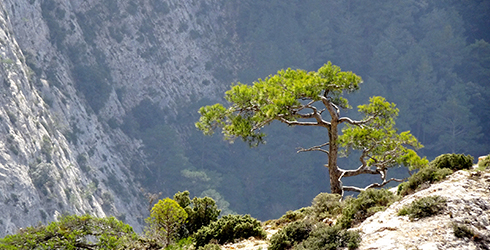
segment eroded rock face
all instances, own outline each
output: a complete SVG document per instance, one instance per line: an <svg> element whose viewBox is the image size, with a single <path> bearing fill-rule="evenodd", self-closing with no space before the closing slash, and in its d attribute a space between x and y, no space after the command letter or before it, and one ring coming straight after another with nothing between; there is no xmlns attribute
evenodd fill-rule
<svg viewBox="0 0 490 250"><path fill-rule="evenodd" d="M132 158L145 159L141 152L142 142L129 137L119 129L109 129L108 121L120 123L126 112L146 98L168 111L168 116L174 116L179 112L178 104L188 100L214 96L223 91L221 82L232 77L234 68L230 49L222 47L224 43L233 44L234 34L226 29L231 27L226 1L128 0L123 1L47 0L0 0L0 9L0 146L0 236L15 232L18 228L54 220L61 213L90 214L98 216L115 215L139 231L147 214L147 205L140 190L140 184L135 181L130 169ZM224 58L218 64L216 58Z"/></svg>
<svg viewBox="0 0 490 250"><path fill-rule="evenodd" d="M377 213L362 223L357 229L362 231L362 240L360 249L484 249L483 246L488 245L490 237L490 173L473 173L465 171L458 171L440 183L434 184L426 189L405 197L401 200L391 205L387 210ZM442 214L412 221L406 216L397 216L398 211L405 205L423 197L436 195L443 197L447 200L447 207ZM475 234L475 238L459 238L454 235L453 224L468 226Z"/></svg>

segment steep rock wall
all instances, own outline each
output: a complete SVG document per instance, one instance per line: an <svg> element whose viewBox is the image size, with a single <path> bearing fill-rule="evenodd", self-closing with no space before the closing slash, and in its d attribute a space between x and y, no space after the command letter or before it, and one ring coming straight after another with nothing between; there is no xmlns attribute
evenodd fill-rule
<svg viewBox="0 0 490 250"><path fill-rule="evenodd" d="M21 227L54 220L61 213L88 213L100 216L113 215L140 230L147 212L147 206L143 194L130 169L131 163L135 158L145 161L141 142L127 136L117 126L128 111L143 100L149 100L166 110L168 116L177 116L181 103L206 97L211 98L222 92L222 82L231 80L235 70L233 60L236 51L231 50L234 38L227 5L216 0L198 1L129 0L125 1L0 0L1 79L0 136L0 229L0 236L14 232Z"/></svg>

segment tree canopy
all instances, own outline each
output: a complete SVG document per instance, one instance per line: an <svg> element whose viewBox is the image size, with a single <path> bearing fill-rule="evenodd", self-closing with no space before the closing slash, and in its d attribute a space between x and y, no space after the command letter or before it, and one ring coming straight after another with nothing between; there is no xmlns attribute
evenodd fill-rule
<svg viewBox="0 0 490 250"><path fill-rule="evenodd" d="M383 97L375 96L371 98L368 104L359 106L358 111L364 116L359 121L349 117L341 116L341 111L351 107L345 95L358 90L363 79L351 72L343 71L338 67L329 62L316 71L309 72L302 70L283 70L264 79L259 79L251 85L236 83L225 93L225 98L230 104L228 108L219 103L212 105L201 107L199 111L201 115L200 119L195 126L206 134L212 134L216 128L221 128L225 138L232 141L236 138L240 137L251 146L257 146L264 141L265 134L260 130L265 126L276 120L291 126L315 126L327 129L328 139L326 143L306 148L301 148L297 152L312 151L319 151L327 154L330 179L330 186L332 193L342 194L344 190L355 191L360 191L364 188L342 186L341 178L364 174L379 174L383 183L372 184L365 188L384 186L395 179L387 179L386 172L388 168L398 165L403 165L416 168L427 164L427 160L419 157L414 150L423 147L409 131L399 133L394 126L398 110L393 103L389 103ZM336 165L341 147L346 154L353 150L361 151L360 166L353 170L343 169ZM347 124L342 130L341 124Z"/></svg>
<svg viewBox="0 0 490 250"><path fill-rule="evenodd" d="M158 201L151 210L150 216L146 220L149 226L147 230L147 234L152 238L156 239L161 242L164 242L164 246L166 247L174 241L177 237L178 231L182 225L186 220L188 216L185 210L175 201L169 198L167 198Z"/></svg>

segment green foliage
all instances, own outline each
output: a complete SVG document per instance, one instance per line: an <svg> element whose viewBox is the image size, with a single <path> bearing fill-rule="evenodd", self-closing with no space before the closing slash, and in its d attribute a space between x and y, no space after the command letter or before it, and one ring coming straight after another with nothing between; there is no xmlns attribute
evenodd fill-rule
<svg viewBox="0 0 490 250"><path fill-rule="evenodd" d="M206 134L212 134L215 128L221 127L226 139L231 140L239 136L253 147L263 142L265 134L260 132L260 128L269 124L274 120L290 119L295 120L300 118L298 111L304 108L303 100L320 101L323 93L330 93L337 104L342 107L349 107L347 100L341 94L352 92L358 89L362 79L351 72L344 72L329 62L315 72L307 72L303 70L294 70L290 69L278 71L277 75L272 75L264 80L259 79L251 86L240 83L233 85L224 98L233 105L227 108L220 104L202 107L199 111L201 117L196 126Z"/></svg>
<svg viewBox="0 0 490 250"><path fill-rule="evenodd" d="M207 245L198 248L198 250L221 250L221 247L217 244L205 244Z"/></svg>
<svg viewBox="0 0 490 250"><path fill-rule="evenodd" d="M484 159L478 162L478 168L481 169L486 169L490 168L490 154L486 156L485 155Z"/></svg>
<svg viewBox="0 0 490 250"><path fill-rule="evenodd" d="M312 208L301 208L301 209L293 211L288 211L278 219L274 220L267 224L274 226L274 227L283 226L291 223L297 221L304 219L310 212Z"/></svg>
<svg viewBox="0 0 490 250"><path fill-rule="evenodd" d="M194 249L193 245L194 245L193 239L189 237L187 238L185 238L181 239L175 243L170 245L165 248L165 250L192 250Z"/></svg>
<svg viewBox="0 0 490 250"><path fill-rule="evenodd" d="M321 226L316 227L310 234L308 238L293 248L295 250L334 250L347 247L349 249L355 249L359 247L361 241L361 237L358 231L350 231L344 230L337 226L330 227L325 225L321 224Z"/></svg>
<svg viewBox="0 0 490 250"><path fill-rule="evenodd" d="M463 224L455 223L453 223L452 226L454 233L454 235L458 238L472 238L476 235L475 234L472 229L467 226Z"/></svg>
<svg viewBox="0 0 490 250"><path fill-rule="evenodd" d="M403 183L398 186L397 194L403 196L414 192L424 184L430 184L439 181L443 179L447 176L453 173L453 168L454 170L467 168L472 165L472 157L468 156L451 154L442 155L430 163L429 166L422 168L416 173L409 177L408 181Z"/></svg>
<svg viewBox="0 0 490 250"><path fill-rule="evenodd" d="M179 229L186 220L188 216L185 210L175 201L169 198L167 198L158 201L151 210L150 216L146 220L148 227L146 231L148 236L153 239L163 242L165 247L172 243L178 236L177 234Z"/></svg>
<svg viewBox="0 0 490 250"><path fill-rule="evenodd" d="M358 106L359 112L364 114L364 120L370 120L367 124L363 126L352 125L348 124L342 131L342 135L339 137L340 145L345 148L345 153L349 153L351 149L367 152L361 156L368 166L374 166L379 170L385 170L388 168L400 165L404 165L412 169L419 168L427 165L428 161L424 158L420 158L414 150L405 147L407 144L415 149L419 149L423 147L409 131L399 133L395 127L395 118L398 114L399 110L395 108L395 104L387 102L383 97L375 96L370 98L370 103L366 105L362 105Z"/></svg>
<svg viewBox="0 0 490 250"><path fill-rule="evenodd" d="M306 249L310 250L321 249L337 249L341 247L348 247L349 249L353 249L357 248L361 240L359 233L356 231L348 231L337 226L328 226L322 223L314 223L307 220L296 221L286 226L271 237L269 249L272 250L299 249Z"/></svg>
<svg viewBox="0 0 490 250"><path fill-rule="evenodd" d="M316 220L322 220L326 218L332 218L336 216L342 212L341 201L342 197L337 194L321 193L315 197L312 202L312 211Z"/></svg>
<svg viewBox="0 0 490 250"><path fill-rule="evenodd" d="M208 226L212 222L217 220L221 210L219 210L215 202L212 198L208 197L201 198L195 197L190 201L188 190L183 192L179 192L174 195L174 200L185 210L188 215L187 219L180 230L180 237L186 237L193 234L198 231L201 227Z"/></svg>
<svg viewBox="0 0 490 250"><path fill-rule="evenodd" d="M299 243L308 238L314 227L314 223L310 221L296 221L289 224L280 230L271 237L270 241L269 250L276 250L291 249L295 245Z"/></svg>
<svg viewBox="0 0 490 250"><path fill-rule="evenodd" d="M337 221L337 225L341 225L339 226L346 229L351 227L356 224L360 223L370 216L379 211L384 210L388 206L398 199L398 197L388 190L384 189L369 189L360 193L357 198L346 199L343 206L342 211L342 215Z"/></svg>
<svg viewBox="0 0 490 250"><path fill-rule="evenodd" d="M266 234L262 228L260 222L249 215L226 215L219 219L200 229L195 233L194 237L196 241L196 247L204 246L213 240L220 244L224 244L239 239L245 239L250 237L265 238Z"/></svg>
<svg viewBox="0 0 490 250"><path fill-rule="evenodd" d="M21 229L16 235L9 235L0 240L0 247L3 249L125 249L125 246L138 238L130 226L119 221L113 217L103 218L96 218L89 215L79 216L74 215L72 216L64 216L57 222L53 222L46 226L42 225Z"/></svg>
<svg viewBox="0 0 490 250"><path fill-rule="evenodd" d="M472 167L473 163L473 157L469 155L459 154L444 154L435 158L430 164L431 165L439 169L448 168L446 169L451 169L452 171L456 171L464 169L469 169Z"/></svg>
<svg viewBox="0 0 490 250"><path fill-rule="evenodd" d="M438 196L428 196L414 201L409 205L404 206L403 208L399 210L398 215L401 216L408 215L411 220L428 217L441 213L446 207L447 202L445 198Z"/></svg>

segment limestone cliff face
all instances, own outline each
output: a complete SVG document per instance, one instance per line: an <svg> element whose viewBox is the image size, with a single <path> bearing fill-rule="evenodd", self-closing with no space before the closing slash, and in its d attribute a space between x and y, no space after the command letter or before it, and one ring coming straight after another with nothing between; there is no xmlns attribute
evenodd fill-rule
<svg viewBox="0 0 490 250"><path fill-rule="evenodd" d="M229 15L231 11L225 1L211 0L202 1L152 0L97 1L93 0L0 0L0 236L14 232L21 227L54 220L59 213L93 214L99 216L114 215L140 230L147 208L139 185L132 176L130 168L132 158L145 159L140 150L141 142L127 136L118 128L112 129L110 124L119 124L126 113L143 100L149 100L167 111L169 117L179 113L178 104L204 97L213 97L222 92L223 81L229 81L234 73L232 44L234 43L233 26Z"/></svg>

